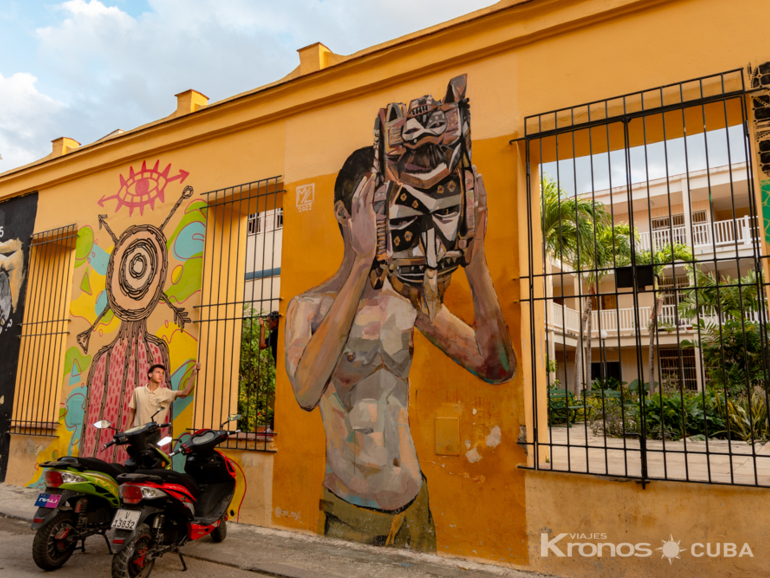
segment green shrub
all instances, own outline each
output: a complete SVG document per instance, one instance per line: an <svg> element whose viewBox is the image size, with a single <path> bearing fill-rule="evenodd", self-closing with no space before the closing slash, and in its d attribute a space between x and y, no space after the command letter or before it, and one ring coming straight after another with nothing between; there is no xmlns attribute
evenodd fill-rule
<svg viewBox="0 0 770 578"><path fill-rule="evenodd" d="M757 389L749 401L748 396L740 396L726 401L724 392L711 389L705 392L657 393L645 399L643 404L647 437L651 439L663 439L678 440L684 438L699 438L743 440L747 442L756 441L766 441L770 436L770 427L768 423L768 411L764 391ZM590 399L588 403L593 407L591 429L595 435L603 434L611 437L622 437L625 433L641 431L641 412L642 404L637 395L624 389L624 403L622 407L618 399L601 399Z"/></svg>

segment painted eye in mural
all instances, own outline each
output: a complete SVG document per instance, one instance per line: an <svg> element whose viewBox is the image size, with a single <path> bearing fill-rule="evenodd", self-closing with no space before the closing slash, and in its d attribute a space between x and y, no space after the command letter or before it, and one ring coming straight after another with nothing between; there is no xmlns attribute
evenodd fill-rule
<svg viewBox="0 0 770 578"><path fill-rule="evenodd" d="M126 190L127 195L137 197L144 199L153 196L157 192L160 182L151 174L148 176L144 176L129 183L127 183Z"/></svg>
<svg viewBox="0 0 770 578"><path fill-rule="evenodd" d="M407 227L416 221L417 217L413 215L413 217L400 218L392 219L390 222L390 228L393 229L399 230L403 229Z"/></svg>
<svg viewBox="0 0 770 578"><path fill-rule="evenodd" d="M455 217L459 215L460 211L460 205L456 205L454 206L445 208L435 212L434 215L443 219L450 219Z"/></svg>
<svg viewBox="0 0 770 578"><path fill-rule="evenodd" d="M431 115L428 121L427 126L427 130L435 134L439 134L444 131L446 127L447 121L445 114L441 111L437 111Z"/></svg>
<svg viewBox="0 0 770 578"><path fill-rule="evenodd" d="M103 207L106 200L117 199L116 213L123 206L128 206L130 216L134 210L138 208L142 215L146 205L153 209L156 201L164 202L164 192L168 183L178 179L182 183L190 173L182 170L176 175L170 176L171 163L163 171L159 170L159 160L150 168L144 160L141 167L137 172L130 166L127 178L120 174L120 189L116 195L102 197L99 201L99 205Z"/></svg>
<svg viewBox="0 0 770 578"><path fill-rule="evenodd" d="M411 118L404 129L402 134L404 139L408 140L412 140L418 136L424 129L422 125L417 121Z"/></svg>

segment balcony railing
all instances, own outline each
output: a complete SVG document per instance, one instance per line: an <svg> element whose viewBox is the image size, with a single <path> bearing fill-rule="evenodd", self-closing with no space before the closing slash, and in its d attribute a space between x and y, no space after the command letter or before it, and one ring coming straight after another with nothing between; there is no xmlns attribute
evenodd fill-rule
<svg viewBox="0 0 770 578"><path fill-rule="evenodd" d="M758 242L759 234L756 218L745 217L709 223L693 224L692 229L693 240L692 245L696 247L713 246L718 247L732 244L749 245L753 242ZM655 251L670 243L672 236L675 243L690 245L687 227L680 226L667 229L652 231L652 240ZM642 250L650 250L650 232L642 232L637 247Z"/></svg>
<svg viewBox="0 0 770 578"><path fill-rule="evenodd" d="M630 332L635 331L637 327L643 332L647 332L651 311L651 306L637 308L630 308L612 309L600 311L592 311L592 335L597 336L601 330L610 333L616 333L619 327L621 332ZM554 327L578 333L580 326L580 313L574 309L554 303L552 307L552 313L549 313L549 322ZM663 305L658 323L661 328L670 327L691 328L698 320L678 317L675 305ZM718 317L714 308L704 311L699 318L709 324L724 323L729 317L724 314ZM745 322L760 322L760 311L746 311L744 316ZM566 326L563 320L566 316Z"/></svg>

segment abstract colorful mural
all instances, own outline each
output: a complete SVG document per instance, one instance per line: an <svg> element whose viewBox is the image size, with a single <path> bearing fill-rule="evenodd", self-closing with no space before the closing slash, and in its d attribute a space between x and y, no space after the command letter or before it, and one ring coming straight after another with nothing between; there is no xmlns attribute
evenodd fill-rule
<svg viewBox="0 0 770 578"><path fill-rule="evenodd" d="M38 199L37 192L29 195L0 203L0 482L4 481L8 461L10 438L9 431L13 404L20 345L20 329L24 311L30 238L34 230Z"/></svg>
<svg viewBox="0 0 770 578"><path fill-rule="evenodd" d="M485 259L486 195L483 179L471 162L470 111L466 94L467 77L452 78L443 101L427 95L405 104L395 102L380 110L375 123L375 146L357 150L345 162L335 182L334 209L344 240L343 262L331 279L293 299L287 310L286 367L298 404L308 412L319 406L326 433L326 466L320 509L319 532L328 536L384 546L404 547L420 551L436 551L436 533L429 505L427 481L421 470L409 424L409 373L413 356L415 327L455 362L490 384L512 380L517 363ZM473 295L475 323L470 326L448 311L442 300L454 272L463 267Z"/></svg>
<svg viewBox="0 0 770 578"><path fill-rule="evenodd" d="M146 384L146 371L152 363L160 362L168 367L166 387L182 390L191 378L197 357L197 333L189 318L201 286L201 265L206 217L205 202L193 198L192 186L174 192L176 201L172 208L162 204L165 185L176 180L179 186L187 175L186 171L177 171L181 176L161 183L161 194L144 217L149 220L160 211L165 212L156 219L160 224L130 224L120 236L108 225L108 216L97 213L105 198L94 209L94 223L80 227L76 245L70 314L74 321L88 328L73 336L65 355L58 437L41 455L39 461L62 455L84 455L122 461L127 457L123 450L105 452L100 449L106 441L91 424L100 419L108 419L120 428L126 427L127 404L135 387ZM191 425L192 396L173 403L173 431L182 432ZM129 169L129 175L147 175L146 161L139 170ZM120 174L120 190L132 184ZM39 470L29 484L39 483Z"/></svg>

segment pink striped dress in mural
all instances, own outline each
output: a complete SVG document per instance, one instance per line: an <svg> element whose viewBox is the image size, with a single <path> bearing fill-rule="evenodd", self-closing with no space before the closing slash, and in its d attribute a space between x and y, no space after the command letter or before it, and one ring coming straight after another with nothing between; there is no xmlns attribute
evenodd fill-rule
<svg viewBox="0 0 770 578"><path fill-rule="evenodd" d="M80 453L81 456L95 457L108 461L124 462L128 457L124 447L114 446L105 451L101 448L112 439L113 431L109 429L99 430L93 427L94 423L103 419L108 420L121 431L131 426L127 421L129 410L128 405L135 388L146 384L148 380L147 373L150 366L159 363L169 368L170 364L167 344L162 340L147 333L145 320L133 322L123 322L116 340L99 350L92 363L87 382L88 392ZM170 378L167 372L166 379L166 386L171 388ZM162 433L171 435L170 429Z"/></svg>

